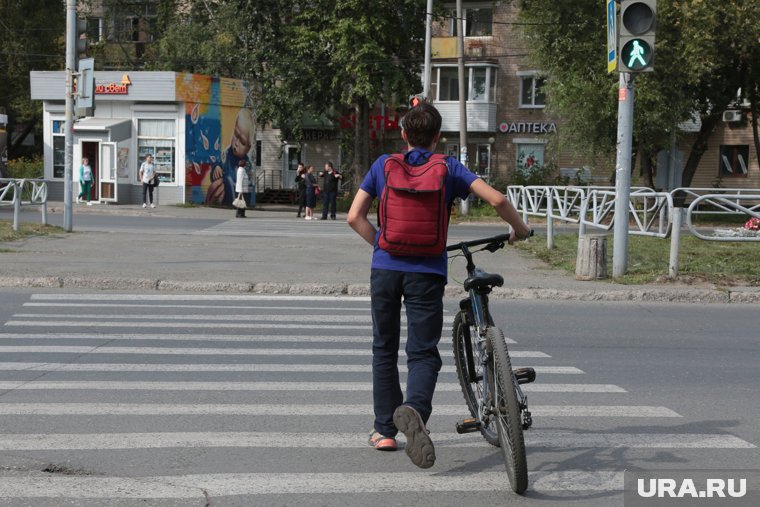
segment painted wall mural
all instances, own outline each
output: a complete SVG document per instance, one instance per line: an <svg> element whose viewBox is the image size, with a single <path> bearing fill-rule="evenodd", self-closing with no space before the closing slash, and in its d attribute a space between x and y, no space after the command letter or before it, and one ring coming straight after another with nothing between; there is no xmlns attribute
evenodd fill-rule
<svg viewBox="0 0 760 507"><path fill-rule="evenodd" d="M235 182L237 166L241 160L245 161L249 176L253 181L252 164L255 154L256 119L252 98L252 91L246 81L190 74L177 74L176 89L177 100L185 103L186 125L185 139L186 201L198 204L230 204L235 197Z"/></svg>

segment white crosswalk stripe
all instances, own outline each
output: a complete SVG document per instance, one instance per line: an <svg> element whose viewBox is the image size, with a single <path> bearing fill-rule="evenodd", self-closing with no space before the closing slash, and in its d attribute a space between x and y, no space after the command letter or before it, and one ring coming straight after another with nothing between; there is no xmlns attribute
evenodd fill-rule
<svg viewBox="0 0 760 507"><path fill-rule="evenodd" d="M76 476L0 467L0 505L13 504L13 499L52 499L117 501L184 500L243 495L252 506L264 495L306 495L318 504L341 504L341 495L363 495L387 492L389 483L395 492L425 492L432 495L430 505L446 505L450 494L460 492L492 493L502 501L509 488L499 453L478 434L453 434L454 422L468 416L451 355L450 327L454 313L447 311L441 348L444 364L437 384L431 433L440 456L434 471L388 472L387 466L409 466L403 453L376 455L365 442L373 418L371 372L371 320L368 297L273 296L254 294L116 294L58 293L31 294L22 311L3 323L0 335L0 428L0 450L12 455L27 453L39 462L92 463L106 462L115 452L123 463L113 463L106 474L98 470ZM522 386L530 398L535 427L525 434L529 455L590 450L597 452L619 449L655 452L700 449L733 452L756 449L755 445L736 436L704 428L682 431L683 416L667 406L637 404L643 399L614 384L598 383L575 365L563 365L545 352L507 338L514 366L532 366L539 381ZM593 492L621 493L623 470L530 470L530 491L559 498ZM210 235L271 235L278 223L229 221L199 233ZM236 457L216 474L182 453L194 450L205 456L217 449ZM303 227L322 227L325 234L355 234L343 223L299 224ZM399 368L403 385L406 380L405 329L403 324ZM265 468L269 452L278 455L277 472ZM349 470L342 470L336 456L351 456ZM166 471L167 455L172 457L174 475Z"/></svg>

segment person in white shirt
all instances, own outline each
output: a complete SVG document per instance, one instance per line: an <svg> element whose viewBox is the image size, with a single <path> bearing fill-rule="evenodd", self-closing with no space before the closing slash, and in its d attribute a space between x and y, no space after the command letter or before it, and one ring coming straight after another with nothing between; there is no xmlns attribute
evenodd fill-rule
<svg viewBox="0 0 760 507"><path fill-rule="evenodd" d="M249 192L249 179L246 167L246 160L239 160L238 164L236 176L235 191L239 199L243 199L246 203L247 201L245 194ZM236 208L236 218L245 218L245 208Z"/></svg>
<svg viewBox="0 0 760 507"><path fill-rule="evenodd" d="M92 205L91 200L91 194L94 177L88 158L84 157L82 160L82 164L80 168L79 178L81 190L77 198L77 203L81 202L86 195L88 207Z"/></svg>
<svg viewBox="0 0 760 507"><path fill-rule="evenodd" d="M153 159L152 155L146 155L144 161L140 167L138 176L142 184L143 208L147 207L146 193L149 197L151 208L155 208L153 201L153 192L154 180L157 176L155 171L155 167L153 163Z"/></svg>

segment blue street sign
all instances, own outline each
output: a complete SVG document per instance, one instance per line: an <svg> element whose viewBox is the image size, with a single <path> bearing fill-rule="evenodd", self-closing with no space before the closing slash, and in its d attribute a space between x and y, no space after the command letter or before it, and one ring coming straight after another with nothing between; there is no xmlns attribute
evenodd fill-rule
<svg viewBox="0 0 760 507"><path fill-rule="evenodd" d="M607 0L606 8L607 12L607 65L608 73L611 73L617 69L617 41L616 4L615 0Z"/></svg>

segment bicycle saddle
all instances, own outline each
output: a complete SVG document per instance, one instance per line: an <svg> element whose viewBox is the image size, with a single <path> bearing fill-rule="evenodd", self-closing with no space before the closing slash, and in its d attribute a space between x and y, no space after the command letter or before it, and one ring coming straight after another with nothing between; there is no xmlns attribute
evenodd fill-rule
<svg viewBox="0 0 760 507"><path fill-rule="evenodd" d="M500 287L504 284L504 280L502 276L498 274L487 273L483 271L480 271L469 277L464 282L464 289L468 291L474 288L479 289L496 287Z"/></svg>

